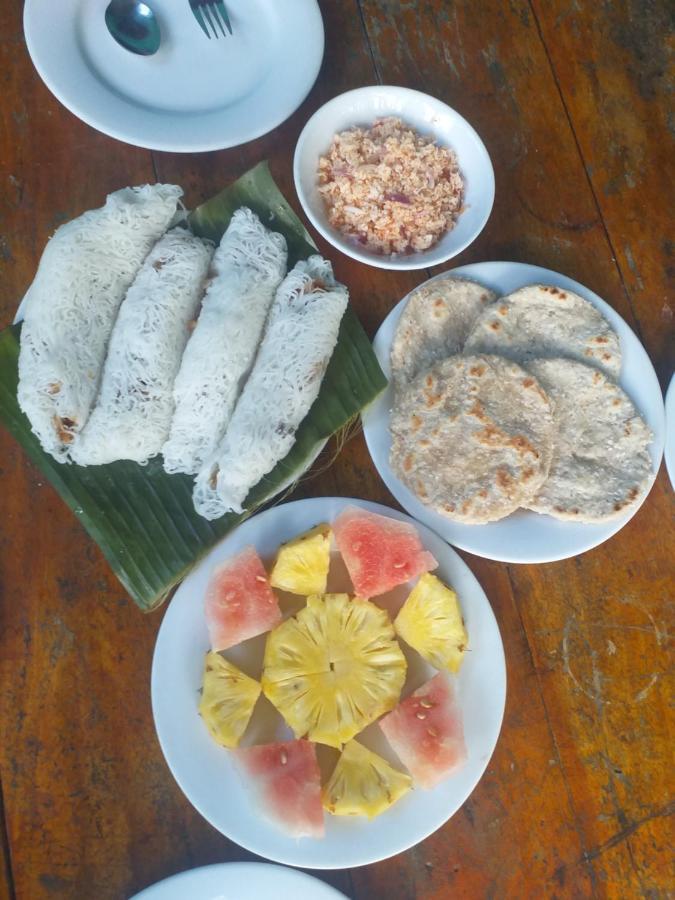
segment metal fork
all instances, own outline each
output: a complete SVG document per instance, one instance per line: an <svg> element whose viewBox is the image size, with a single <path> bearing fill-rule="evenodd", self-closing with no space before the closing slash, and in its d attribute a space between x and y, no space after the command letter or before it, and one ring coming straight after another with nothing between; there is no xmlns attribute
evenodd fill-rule
<svg viewBox="0 0 675 900"><path fill-rule="evenodd" d="M229 17L223 0L189 0L189 5L194 16L200 26L208 38L214 37L217 39L220 37L216 28L216 23L224 37L226 37L225 26L232 36L232 29ZM209 26L213 34L211 34L207 25Z"/></svg>

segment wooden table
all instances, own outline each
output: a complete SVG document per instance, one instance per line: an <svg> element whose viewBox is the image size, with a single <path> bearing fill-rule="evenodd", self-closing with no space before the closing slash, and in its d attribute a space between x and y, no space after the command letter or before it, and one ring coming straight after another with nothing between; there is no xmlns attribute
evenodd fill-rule
<svg viewBox="0 0 675 900"><path fill-rule="evenodd" d="M51 230L122 186L160 179L182 183L190 205L210 195L260 159L270 159L274 176L294 203L290 157L301 126L320 104L348 88L379 82L401 84L433 93L467 116L486 142L496 170L497 196L491 220L477 242L451 264L507 258L539 264L574 277L608 300L640 335L665 386L671 374L673 308L666 281L672 270L672 185L668 179L666 2L563 0L323 0L327 56L317 83L297 114L270 135L238 149L193 156L152 153L111 140L78 121L55 100L37 77L24 48L19 0L0 4L2 107L0 174L1 326L10 323ZM668 611L672 598L673 494L663 469L646 503L625 529L602 547L565 562L536 566L499 564L464 555L494 604L508 658L508 697L501 739L484 778L464 807L441 830L418 846L388 861L347 872L318 874L358 900L469 897L664 897L675 888L670 788L673 737L668 718L673 676L668 670ZM162 612L143 617L126 596L92 541L6 433L0 433L0 765L2 788L0 898L120 898L174 872L211 862L252 858L211 828L189 805L169 774L153 731L149 694L150 657ZM330 253L370 334L400 297L427 275L385 273ZM358 436L342 452L332 468L297 493L358 496L394 505Z"/></svg>

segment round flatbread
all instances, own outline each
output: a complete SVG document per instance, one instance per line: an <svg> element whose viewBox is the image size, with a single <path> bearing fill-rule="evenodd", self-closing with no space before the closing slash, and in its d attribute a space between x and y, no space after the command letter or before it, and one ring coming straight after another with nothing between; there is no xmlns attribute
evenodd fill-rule
<svg viewBox="0 0 675 900"><path fill-rule="evenodd" d="M477 318L488 304L496 299L496 294L478 283L462 278L448 276L422 285L411 293L399 321L391 350L391 370L395 390L399 390L438 361L460 353Z"/></svg>
<svg viewBox="0 0 675 900"><path fill-rule="evenodd" d="M477 524L502 519L531 499L546 480L551 459L553 439L553 417L549 400L536 379L516 364L495 356L454 356L435 364L429 371L420 374L400 395L391 417L392 444L390 462L395 473L420 501L453 520Z"/></svg>
<svg viewBox="0 0 675 900"><path fill-rule="evenodd" d="M650 431L623 390L596 368L565 359L536 360L527 367L547 391L553 404L556 433L549 476L534 498L527 505L530 509L559 518L588 523L603 522L623 514L628 507L638 504L647 491L652 479L652 465L648 447L651 437Z"/></svg>
<svg viewBox="0 0 675 900"><path fill-rule="evenodd" d="M621 368L621 354L618 336L594 305L573 292L549 285L529 285L496 301L480 315L466 341L465 353L495 353L525 365L530 359L563 357L594 365L612 377L617 379Z"/></svg>

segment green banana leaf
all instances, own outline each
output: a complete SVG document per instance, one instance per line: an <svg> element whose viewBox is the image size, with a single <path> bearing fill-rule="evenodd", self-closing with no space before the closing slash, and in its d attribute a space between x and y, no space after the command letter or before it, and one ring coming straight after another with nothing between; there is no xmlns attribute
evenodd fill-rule
<svg viewBox="0 0 675 900"><path fill-rule="evenodd" d="M142 466L129 461L86 467L59 463L43 451L17 401L20 323L0 332L0 419L72 510L101 549L121 583L143 611L158 607L198 560L245 516L229 514L211 523L198 515L192 506L192 477L165 473L159 457ZM341 324L338 342L326 372L318 397L297 433L296 442L287 456L251 490L246 502L248 515L301 476L330 436L345 429L387 385L367 336L350 306ZM244 204L253 209L269 227L283 233L289 245L289 266L316 251L308 233L277 188L266 163L261 163L191 214L188 221L194 233L219 241L234 211Z"/></svg>

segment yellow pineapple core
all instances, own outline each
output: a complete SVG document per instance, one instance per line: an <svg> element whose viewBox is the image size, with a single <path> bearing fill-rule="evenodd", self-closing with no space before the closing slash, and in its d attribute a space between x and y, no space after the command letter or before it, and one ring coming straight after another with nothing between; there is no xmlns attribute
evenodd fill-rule
<svg viewBox="0 0 675 900"><path fill-rule="evenodd" d="M271 631L267 639L262 680L263 692L279 711L296 736L339 748L374 720L396 706L405 679L406 663L387 613L369 601L358 598L350 599L347 594L309 595L306 607Z"/></svg>
<svg viewBox="0 0 675 900"><path fill-rule="evenodd" d="M331 530L329 524L321 524L283 544L280 548L270 576L270 582L273 587L295 594L305 596L325 593L330 562Z"/></svg>
<svg viewBox="0 0 675 900"><path fill-rule="evenodd" d="M253 709L261 691L261 685L241 671L218 653L210 651L206 655L202 686L202 695L199 707L199 712L213 738L220 744L228 748L233 748L238 745L251 717Z"/></svg>
<svg viewBox="0 0 675 900"><path fill-rule="evenodd" d="M396 633L436 669L457 672L462 662L468 639L456 593L433 575L427 573L421 577L404 604L394 622Z"/></svg>
<svg viewBox="0 0 675 900"><path fill-rule="evenodd" d="M362 815L372 818L378 816L409 791L412 785L412 779L407 775L396 770L385 760L353 739L346 744L331 777L321 792L324 808L334 815Z"/></svg>

